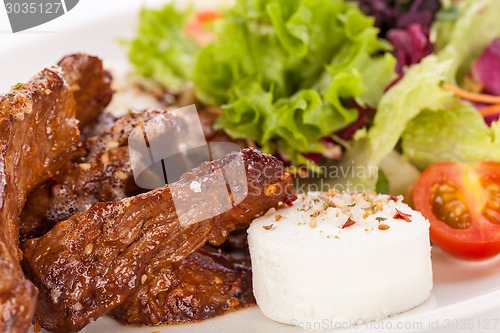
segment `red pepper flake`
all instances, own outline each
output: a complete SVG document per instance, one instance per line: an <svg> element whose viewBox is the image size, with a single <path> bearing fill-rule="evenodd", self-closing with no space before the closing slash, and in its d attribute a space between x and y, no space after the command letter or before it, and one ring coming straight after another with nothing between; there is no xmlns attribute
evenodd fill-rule
<svg viewBox="0 0 500 333"><path fill-rule="evenodd" d="M269 224L271 225L263 226L262 227L263 229L268 230L272 229L273 225L274 224Z"/></svg>
<svg viewBox="0 0 500 333"><path fill-rule="evenodd" d="M399 219L403 220L407 222L412 222L410 218L411 216L412 215L408 214L402 212L397 209L396 208L396 213L393 218L395 219Z"/></svg>
<svg viewBox="0 0 500 333"><path fill-rule="evenodd" d="M356 222L350 218L348 218L348 219L344 224L342 227L342 229L346 228L355 224Z"/></svg>
<svg viewBox="0 0 500 333"><path fill-rule="evenodd" d="M398 198L395 196L391 195L389 198L389 202L390 201L398 202Z"/></svg>
<svg viewBox="0 0 500 333"><path fill-rule="evenodd" d="M275 221L280 221L282 219L282 215L277 214L276 216L275 214Z"/></svg>
<svg viewBox="0 0 500 333"><path fill-rule="evenodd" d="M285 204L291 207L292 205L293 207L293 201L297 200L298 196L295 194L291 195L290 195L285 202Z"/></svg>

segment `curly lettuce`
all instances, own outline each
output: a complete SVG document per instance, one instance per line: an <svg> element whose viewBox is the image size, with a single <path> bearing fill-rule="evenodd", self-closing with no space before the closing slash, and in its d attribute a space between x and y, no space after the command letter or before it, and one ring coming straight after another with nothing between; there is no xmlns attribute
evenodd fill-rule
<svg viewBox="0 0 500 333"><path fill-rule="evenodd" d="M216 26L217 42L202 52L198 60L194 78L199 97L206 103L224 105L224 111L217 124L235 138L252 138L268 153L280 152L296 164L307 163L301 153L320 152L324 149L320 142L321 138L328 136L352 123L358 116L357 109L345 107L345 101L354 100L361 106L375 107L387 86L394 77L395 59L387 53L388 45L377 38L378 30L373 27L373 19L363 15L355 5L343 1L321 0L299 1L239 1L220 24ZM213 68L217 68L217 76L211 73ZM241 89L250 84L254 89ZM263 107L262 100L267 101L267 107Z"/></svg>
<svg viewBox="0 0 500 333"><path fill-rule="evenodd" d="M324 149L320 140L349 125L358 118L358 110L348 107L346 101L354 101L360 106L375 108L388 84L394 79L395 58L388 52L390 47L388 43L377 38L378 29L374 27L374 19L363 14L355 4L340 0L238 0L235 5L222 14L223 18L215 22L213 26L215 41L193 52L190 60L186 51L191 51L191 43L181 44L176 52L165 52L158 41L172 34L174 43L182 36L181 32L155 32L149 36L145 27L168 30L175 24L163 22L166 16L142 14L139 34L133 43L147 47L131 47L130 57L150 64L143 64L133 61L140 73L152 76L168 87L190 80L194 82L197 96L203 103L223 108L223 112L216 125L234 138L251 139L261 146L265 152L272 153L279 152L287 157L295 164L305 163L302 153L319 152ZM190 67L181 70L178 66ZM146 60L148 53L152 61Z"/></svg>
<svg viewBox="0 0 500 333"><path fill-rule="evenodd" d="M195 57L198 50L195 42L187 36L184 30L184 26L191 12L190 10L178 10L172 5L168 5L160 9L141 9L138 28L137 32L138 36L128 43L128 56L136 71L141 76L154 78L158 82L174 91L180 91L188 80L192 77Z"/></svg>

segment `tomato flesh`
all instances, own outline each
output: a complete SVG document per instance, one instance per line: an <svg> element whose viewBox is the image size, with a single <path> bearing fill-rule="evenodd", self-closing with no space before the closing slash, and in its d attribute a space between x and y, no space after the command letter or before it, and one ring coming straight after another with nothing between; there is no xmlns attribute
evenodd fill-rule
<svg viewBox="0 0 500 333"><path fill-rule="evenodd" d="M475 164L449 163L440 163L433 165L424 171L418 180L412 192L414 206L431 222L430 235L433 243L452 255L466 259L484 259L500 254L500 162L482 162Z"/></svg>
<svg viewBox="0 0 500 333"><path fill-rule="evenodd" d="M455 229L466 229L470 227L471 223L471 219L470 212L459 191L455 186L445 182L445 183L434 184L432 191L432 209L435 216L440 220Z"/></svg>
<svg viewBox="0 0 500 333"><path fill-rule="evenodd" d="M500 225L500 185L495 183L485 186L489 194L489 199L483 209L482 213L487 219L496 224Z"/></svg>

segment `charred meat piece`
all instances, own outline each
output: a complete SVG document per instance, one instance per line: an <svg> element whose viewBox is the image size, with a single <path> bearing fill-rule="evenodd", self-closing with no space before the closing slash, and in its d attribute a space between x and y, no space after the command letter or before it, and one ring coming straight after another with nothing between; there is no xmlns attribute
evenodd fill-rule
<svg viewBox="0 0 500 333"><path fill-rule="evenodd" d="M110 73L104 70L102 62L98 57L78 53L67 56L60 60L59 65L63 70L63 76L70 86L76 102L76 117L79 121L79 127L82 128L90 124L96 120L104 109L110 103L113 93L111 86L111 77Z"/></svg>
<svg viewBox="0 0 500 333"><path fill-rule="evenodd" d="M127 139L133 129L141 122L145 122L154 117L169 112L165 110L151 109L141 113L131 113L117 120L110 129L99 137L91 137L84 142L85 156L77 161L69 163L52 179L31 193L21 214L20 237L23 242L28 239L41 236L51 229L55 223L65 220L77 213L85 210L95 203L109 201L117 201L129 196L141 193L143 190L137 187L132 174L127 144Z"/></svg>
<svg viewBox="0 0 500 333"><path fill-rule="evenodd" d="M252 288L251 268L249 260L234 260L230 255L208 247L204 247L182 260L160 269L156 270L152 276L144 275L141 279L141 287L137 293L111 312L111 316L125 324L138 325L154 325L162 323L172 324L198 321L206 319L255 304Z"/></svg>
<svg viewBox="0 0 500 333"><path fill-rule="evenodd" d="M130 113L116 120L110 128L98 137L90 137L84 142L85 156L77 161L68 164L54 178L31 193L21 215L20 235L21 241L41 236L51 229L55 223L68 219L73 215L90 207L93 203L109 201L115 201L144 192L144 190L136 186L132 173L128 154L127 141L129 135L140 123L144 123L154 118L168 113L168 109L150 109L140 113ZM220 131L213 131L213 125L216 115L203 109L199 114L204 133L207 141L226 142L231 140ZM235 141L239 146L243 148L243 142Z"/></svg>
<svg viewBox="0 0 500 333"><path fill-rule="evenodd" d="M27 83L17 87L11 92L0 98L0 315L0 332L25 332L31 324L38 290L25 278L19 263L22 256L19 246L19 215L29 192L34 188L54 175L63 165L67 164L80 142L79 132L75 115L75 102L70 89L64 80L59 69L55 67L41 71Z"/></svg>
<svg viewBox="0 0 500 333"><path fill-rule="evenodd" d="M47 232L52 228L54 223L50 223L45 217L48 209L53 201L52 194L52 188L54 183L51 179L31 192L28 196L25 204L19 217L19 239L21 244L29 239L41 236Z"/></svg>
<svg viewBox="0 0 500 333"><path fill-rule="evenodd" d="M164 115L168 113L168 109L150 109L139 113L132 112L116 120L109 130L108 130L98 137L90 137L86 142L85 147L87 154L84 160L88 162L96 157L100 153L114 148L120 146L127 146L129 137L132 131L140 125L147 122L155 117Z"/></svg>
<svg viewBox="0 0 500 333"><path fill-rule="evenodd" d="M222 243L229 233L240 225L248 224L256 216L288 200L293 189L290 175L286 173L280 160L253 149L245 149L239 153L232 153L217 161L205 163L182 176L180 180L165 187L116 202L98 203L65 221L60 222L43 237L27 241L24 246L26 272L40 289L40 295L34 320L49 330L59 332L72 332L80 330L89 323L122 303L139 290L142 276L160 268L149 264L161 262L165 267L186 257L208 242L215 245ZM223 204L223 198L213 195L213 202L206 202L206 189L221 185L219 176L230 166L244 168L248 190L242 201L223 213L206 219L206 211ZM174 204L174 200L190 198L186 212Z"/></svg>
<svg viewBox="0 0 500 333"><path fill-rule="evenodd" d="M62 172L52 180L44 184L31 193L20 216L21 221L20 228L20 238L22 242L32 238L42 236L52 228L56 222L65 220L77 213L85 210L96 202L113 201L122 199L128 195L137 193L137 189L131 174L128 151L128 147L117 147L117 148L99 153L94 159L83 163L71 163L64 167Z"/></svg>

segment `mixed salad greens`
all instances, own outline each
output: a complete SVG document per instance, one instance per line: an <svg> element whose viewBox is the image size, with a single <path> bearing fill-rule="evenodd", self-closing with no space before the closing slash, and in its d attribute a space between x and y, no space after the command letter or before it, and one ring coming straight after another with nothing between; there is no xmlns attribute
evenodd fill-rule
<svg viewBox="0 0 500 333"><path fill-rule="evenodd" d="M129 44L129 57L140 75L153 78L171 91L178 92L189 83L194 84L197 99L204 104L223 109L216 125L232 137L251 140L265 152L275 154L293 165L306 165L311 169L331 158L339 159L342 165L371 166L380 164L383 158L396 149L420 169L442 161L472 162L485 160L500 161L500 108L495 98L500 92L500 27L496 21L500 8L500 1L486 0L445 1L431 0L401 1L395 0L355 1L333 0L237 0L235 5L216 13L193 15L191 10L180 10L171 4L159 9L142 9L138 34ZM380 173L373 172L347 179L351 184L363 184L368 188L374 188ZM193 17L198 18L199 30L210 36L202 41L186 27L192 26ZM332 145L344 147L342 155L330 153ZM485 97L493 106L477 103Z"/></svg>
<svg viewBox="0 0 500 333"><path fill-rule="evenodd" d="M267 153L278 153L295 164L308 163L302 153L320 153L326 148L321 140L353 123L358 117L357 108L346 106L345 101L354 101L359 106L375 108L386 87L394 78L395 58L389 53L390 45L377 37L378 30L373 26L374 19L363 14L355 4L332 0L298 1L279 0L275 1L238 1L235 6L224 12L222 17L213 24L215 41L194 51L194 42L183 32L184 22L180 19L188 16L188 12L178 12L170 5L158 11L144 10L141 16L139 35L131 44L130 57L140 74L153 77L171 89L180 89L182 82L194 81L197 97L205 104L220 107L224 110L217 125L234 138L241 138L253 140ZM175 15L178 23L169 19ZM177 41L182 39L180 48Z"/></svg>

